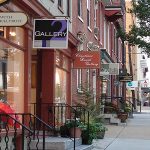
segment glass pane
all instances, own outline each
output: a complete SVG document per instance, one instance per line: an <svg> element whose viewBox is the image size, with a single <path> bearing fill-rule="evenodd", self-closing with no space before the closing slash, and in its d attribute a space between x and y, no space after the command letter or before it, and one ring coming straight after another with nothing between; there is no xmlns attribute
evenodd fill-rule
<svg viewBox="0 0 150 150"><path fill-rule="evenodd" d="M66 94L67 90L66 92L67 87L66 89L67 82L66 84L67 73L64 71L60 69L56 68L55 83L55 102L58 103L66 103Z"/></svg>
<svg viewBox="0 0 150 150"><path fill-rule="evenodd" d="M56 53L56 65L60 66L60 60L61 62L60 54L57 50Z"/></svg>
<svg viewBox="0 0 150 150"><path fill-rule="evenodd" d="M12 47L10 47L1 42L0 43L0 83L0 100L2 100L8 103L15 111L16 112L23 112L24 108L24 68L24 53L21 51ZM3 46L5 47L2 47Z"/></svg>
<svg viewBox="0 0 150 150"><path fill-rule="evenodd" d="M68 68L68 61L69 61L67 57L63 55L63 68L67 70L68 70L69 66Z"/></svg>
<svg viewBox="0 0 150 150"><path fill-rule="evenodd" d="M24 38L22 37L25 37L24 30L23 28L17 27L10 27L9 30L9 40L19 45L24 46Z"/></svg>

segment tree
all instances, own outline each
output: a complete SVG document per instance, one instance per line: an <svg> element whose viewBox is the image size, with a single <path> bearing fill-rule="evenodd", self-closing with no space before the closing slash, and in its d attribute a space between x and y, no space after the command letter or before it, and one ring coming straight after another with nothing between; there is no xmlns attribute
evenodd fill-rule
<svg viewBox="0 0 150 150"><path fill-rule="evenodd" d="M128 10L133 16L134 14L136 18L136 22L130 27L130 29L129 33L126 33L125 37L124 35L125 40L129 42L129 44L133 46L136 45L140 48L142 48L144 52L150 55L150 0L132 0L132 8Z"/></svg>
<svg viewBox="0 0 150 150"><path fill-rule="evenodd" d="M133 15L131 16L135 16L136 18L136 20L133 25L130 25L130 30L127 34L122 27L120 27L118 28L117 37L119 37L123 40L121 41L127 41L131 47L137 45L138 47L143 49L143 52L148 53L146 54L150 55L150 0L132 0L132 5L131 9L126 10Z"/></svg>

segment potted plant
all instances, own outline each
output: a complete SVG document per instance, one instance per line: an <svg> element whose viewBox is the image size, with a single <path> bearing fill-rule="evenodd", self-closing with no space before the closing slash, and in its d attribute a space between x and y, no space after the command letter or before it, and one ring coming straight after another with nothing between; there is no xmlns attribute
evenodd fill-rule
<svg viewBox="0 0 150 150"><path fill-rule="evenodd" d="M70 137L70 133L68 128L66 124L65 124L61 126L60 129L60 133L61 137Z"/></svg>
<svg viewBox="0 0 150 150"><path fill-rule="evenodd" d="M121 110L118 114L118 118L120 119L122 123L126 122L126 121L128 117L128 113L123 110Z"/></svg>
<svg viewBox="0 0 150 150"><path fill-rule="evenodd" d="M69 129L70 137L74 137L74 131L75 133L75 138L80 138L81 137L82 129L83 131L86 127L86 125L83 125L85 124L81 121L79 120L81 119L76 118L76 122L75 120L67 120L65 124L65 126Z"/></svg>
<svg viewBox="0 0 150 150"><path fill-rule="evenodd" d="M132 111L131 107L128 105L126 105L124 109L124 112L129 113Z"/></svg>
<svg viewBox="0 0 150 150"><path fill-rule="evenodd" d="M92 123L90 123L89 126L89 131L87 127L86 129L82 131L82 136L81 134L82 140L82 144L89 144L87 145L92 144L93 139L96 139L97 137L96 126Z"/></svg>
<svg viewBox="0 0 150 150"><path fill-rule="evenodd" d="M95 123L96 128L97 132L97 139L103 139L105 134L105 131L109 130L103 125L105 124L99 123Z"/></svg>

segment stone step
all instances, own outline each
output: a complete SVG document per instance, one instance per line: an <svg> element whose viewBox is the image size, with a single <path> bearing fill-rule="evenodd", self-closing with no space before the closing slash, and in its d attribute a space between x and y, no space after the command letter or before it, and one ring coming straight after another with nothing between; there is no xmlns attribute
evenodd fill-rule
<svg viewBox="0 0 150 150"><path fill-rule="evenodd" d="M81 145L79 146L78 146L75 148L75 150L92 150L93 149L93 145ZM74 150L74 149L74 148L70 149L67 150Z"/></svg>
<svg viewBox="0 0 150 150"><path fill-rule="evenodd" d="M73 148L74 144L74 143L73 139L58 137L48 137L50 138L46 138L45 141L45 149L48 150L69 150ZM37 140L32 140L31 142L31 146L30 146L32 150L36 149L36 145L38 140L36 139ZM81 138L76 138L76 147L81 146L82 142ZM39 139L38 149L40 149L41 150L43 146L43 140L41 139Z"/></svg>
<svg viewBox="0 0 150 150"><path fill-rule="evenodd" d="M110 118L110 124L115 124L119 125L121 122L119 118Z"/></svg>
<svg viewBox="0 0 150 150"><path fill-rule="evenodd" d="M104 114L104 119L106 124L114 124L119 125L121 121L119 120L121 119L117 118L117 114Z"/></svg>

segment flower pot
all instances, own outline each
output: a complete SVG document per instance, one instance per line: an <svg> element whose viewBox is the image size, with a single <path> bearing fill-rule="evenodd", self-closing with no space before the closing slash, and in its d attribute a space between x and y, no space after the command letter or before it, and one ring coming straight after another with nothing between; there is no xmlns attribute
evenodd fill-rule
<svg viewBox="0 0 150 150"><path fill-rule="evenodd" d="M74 130L75 130L75 138L80 138L81 136L81 132L82 134L81 128L76 127L75 129L74 128L70 128L70 137L73 138L74 136Z"/></svg>
<svg viewBox="0 0 150 150"><path fill-rule="evenodd" d="M126 113L120 113L122 114L118 114L118 118L120 119L122 123L126 122L127 117L128 119L128 114Z"/></svg>
<svg viewBox="0 0 150 150"><path fill-rule="evenodd" d="M105 134L105 131L99 131L97 134L97 139L103 139Z"/></svg>

